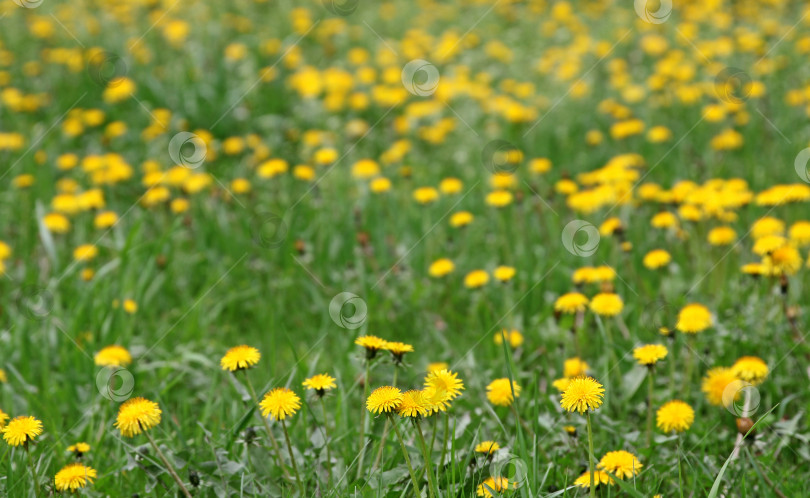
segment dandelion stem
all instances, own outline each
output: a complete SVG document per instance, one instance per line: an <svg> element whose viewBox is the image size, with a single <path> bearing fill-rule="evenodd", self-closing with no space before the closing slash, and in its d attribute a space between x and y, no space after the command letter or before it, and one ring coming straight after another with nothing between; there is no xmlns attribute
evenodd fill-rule
<svg viewBox="0 0 810 498"><path fill-rule="evenodd" d="M152 436L148 431L144 431L144 432L149 440L151 445L173 479L176 482L184 496L191 498L191 495L174 469L157 445Z"/></svg>
<svg viewBox="0 0 810 498"><path fill-rule="evenodd" d="M33 457L31 453L27 441L24 446L28 459L32 474L34 491L37 498L41 496L40 484L38 475Z"/></svg>
<svg viewBox="0 0 810 498"><path fill-rule="evenodd" d="M282 418L281 422L289 454L292 464L296 480L298 483L300 491L302 497L306 496L304 483L301 479L296 460L293 453L292 448L285 421Z"/></svg>
<svg viewBox="0 0 810 498"><path fill-rule="evenodd" d="M595 476L594 469L595 459L594 454L592 430L591 420L589 411L587 411L586 416L588 439L589 452L588 457L589 466L590 484L589 493L591 498L596 498L596 492L594 480Z"/></svg>
<svg viewBox="0 0 810 498"><path fill-rule="evenodd" d="M443 467L445 458L448 439L449 433L449 413L445 411L444 423L442 448L439 463L440 468Z"/></svg>
<svg viewBox="0 0 810 498"><path fill-rule="evenodd" d="M654 380L654 367L650 366L648 370L648 398L647 402L648 406L647 415L647 447L652 449L652 432L653 410L653 402Z"/></svg>
<svg viewBox="0 0 810 498"><path fill-rule="evenodd" d="M681 437L679 433L678 437L677 450L676 455L678 463L678 473L679 483L680 497L683 498L684 494L683 493L682 474L681 457Z"/></svg>
<svg viewBox="0 0 810 498"><path fill-rule="evenodd" d="M391 416L389 413L388 419L393 427L396 435L401 447L402 452L406 462L415 491L415 496L420 497L422 496L418 481L414 471L406 448L401 434L398 427L397 423L393 420L391 420Z"/></svg>
<svg viewBox="0 0 810 498"><path fill-rule="evenodd" d="M292 478L291 477L281 456L281 449L276 439L273 434L266 417L262 416L260 412L259 414L275 452L275 459L281 468L284 475L288 480ZM258 407L260 403L252 383L247 375L245 375L247 385L256 407Z"/></svg>
<svg viewBox="0 0 810 498"><path fill-rule="evenodd" d="M356 479L360 478L363 472L363 466L366 450L366 425L367 421L365 411L366 413L365 401L368 397L369 393L369 381L370 359L365 359L365 375L363 379L364 387L364 395L362 400L361 398L360 428L359 455Z"/></svg>
<svg viewBox="0 0 810 498"><path fill-rule="evenodd" d="M432 462L431 455L427 447L419 419L417 417L414 421L422 448L425 462L426 471L428 475L429 487L429 494L431 498L435 498L437 491L434 474L432 468Z"/></svg>
<svg viewBox="0 0 810 498"><path fill-rule="evenodd" d="M328 485L331 485L332 479L332 470L331 453L330 451L329 440L327 418L327 411L325 403L321 395L320 401L323 411L323 415L324 417L323 422L324 444L326 448L327 456L328 481Z"/></svg>

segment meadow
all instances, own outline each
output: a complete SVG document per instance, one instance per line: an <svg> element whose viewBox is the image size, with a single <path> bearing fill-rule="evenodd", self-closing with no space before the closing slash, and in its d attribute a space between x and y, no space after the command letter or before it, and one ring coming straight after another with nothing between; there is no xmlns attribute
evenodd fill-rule
<svg viewBox="0 0 810 498"><path fill-rule="evenodd" d="M557 497L798 497L810 495L808 297L810 263L810 6L798 0L491 0L417 1L148 0L1 0L0 10L0 487L2 497L55 496Z"/></svg>

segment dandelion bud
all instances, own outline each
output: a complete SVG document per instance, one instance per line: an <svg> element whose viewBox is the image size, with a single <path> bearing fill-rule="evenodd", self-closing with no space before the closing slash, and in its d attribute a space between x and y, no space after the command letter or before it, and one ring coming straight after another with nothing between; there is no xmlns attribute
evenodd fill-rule
<svg viewBox="0 0 810 498"><path fill-rule="evenodd" d="M740 434L744 436L751 430L754 424L753 419L746 417L736 418L736 423L737 429ZM752 431L752 435L754 434Z"/></svg>

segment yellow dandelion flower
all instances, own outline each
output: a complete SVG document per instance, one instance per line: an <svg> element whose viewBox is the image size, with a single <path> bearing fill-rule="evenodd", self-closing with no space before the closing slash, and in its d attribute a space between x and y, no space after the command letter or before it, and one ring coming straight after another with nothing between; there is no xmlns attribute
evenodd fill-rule
<svg viewBox="0 0 810 498"><path fill-rule="evenodd" d="M97 366L128 366L132 361L131 355L127 349L118 345L111 345L101 349L94 357L94 361Z"/></svg>
<svg viewBox="0 0 810 498"><path fill-rule="evenodd" d="M0 409L0 430L4 428L6 424L6 421L11 417L4 412Z"/></svg>
<svg viewBox="0 0 810 498"><path fill-rule="evenodd" d="M429 415L432 410L432 404L425 396L423 391L417 390L409 390L402 394L401 402L397 408L397 412L400 416L405 417L412 418Z"/></svg>
<svg viewBox="0 0 810 498"><path fill-rule="evenodd" d="M601 485L613 485L614 482L610 475L606 472L598 470L594 472L594 478L593 480L595 488ZM583 488L590 488L591 477L589 472L585 472L574 481L574 485Z"/></svg>
<svg viewBox="0 0 810 498"><path fill-rule="evenodd" d="M501 282L506 282L512 279L515 275L516 271L514 267L506 266L500 266L495 268L493 272L495 279Z"/></svg>
<svg viewBox="0 0 810 498"><path fill-rule="evenodd" d="M260 406L263 417L268 417L270 414L276 420L283 420L294 415L301 408L300 399L292 390L285 387L280 387L272 390L265 394L260 403Z"/></svg>
<svg viewBox="0 0 810 498"><path fill-rule="evenodd" d="M564 377L569 378L573 378L586 375L587 371L590 367L586 362L582 360L578 357L572 357L564 361L563 368L563 373Z"/></svg>
<svg viewBox="0 0 810 498"><path fill-rule="evenodd" d="M676 329L684 333L690 333L695 334L711 327L712 323L712 317L710 311L703 305L697 303L693 303L687 305L680 310L676 325Z"/></svg>
<svg viewBox="0 0 810 498"><path fill-rule="evenodd" d="M619 451L612 451L605 454L599 462L597 467L614 475L619 478L624 479L630 478L638 474L643 466L636 456L629 452L621 450Z"/></svg>
<svg viewBox="0 0 810 498"><path fill-rule="evenodd" d="M305 380L302 384L307 390L315 390L319 396L323 396L326 390L330 390L336 387L335 379L328 374L317 374Z"/></svg>
<svg viewBox="0 0 810 498"><path fill-rule="evenodd" d="M445 258L441 258L433 262L428 268L428 272L431 277L438 278L445 276L450 273L455 269L454 263L449 259Z"/></svg>
<svg viewBox="0 0 810 498"><path fill-rule="evenodd" d="M521 388L515 381L510 382L508 378L501 378L493 381L487 386L487 398L493 405L500 406L510 406L513 402L515 398L520 396Z"/></svg>
<svg viewBox="0 0 810 498"><path fill-rule="evenodd" d="M752 356L745 356L738 359L731 368L732 372L740 379L755 385L760 385L767 377L770 370L767 365L761 358Z"/></svg>
<svg viewBox="0 0 810 498"><path fill-rule="evenodd" d="M666 433L673 432L683 432L689 429L694 421L694 411L691 406L684 402L679 400L672 400L663 405L657 412L656 417L656 424L659 429Z"/></svg>
<svg viewBox="0 0 810 498"><path fill-rule="evenodd" d="M654 365L659 361L664 359L668 353L666 346L658 344L650 344L635 348L633 351L633 355L640 365L650 366Z"/></svg>
<svg viewBox="0 0 810 498"><path fill-rule="evenodd" d="M91 467L78 463L72 463L62 468L55 476L55 486L58 491L68 491L72 492L85 487L88 483L92 484L93 479L97 477L97 471Z"/></svg>
<svg viewBox="0 0 810 498"><path fill-rule="evenodd" d="M446 370L449 368L449 364L445 362L433 362L428 364L426 371L429 373L436 371Z"/></svg>
<svg viewBox="0 0 810 498"><path fill-rule="evenodd" d="M489 441L484 441L476 445L474 451L477 453L491 454L495 452L501 448L498 442L487 440Z"/></svg>
<svg viewBox="0 0 810 498"><path fill-rule="evenodd" d="M259 362L261 355L257 348L245 345L239 345L228 350L225 355L221 358L220 363L222 369L230 372L249 369Z"/></svg>
<svg viewBox="0 0 810 498"><path fill-rule="evenodd" d="M643 261L644 266L649 269L657 269L668 265L671 261L671 255L666 250L660 249L656 249L649 252L644 256Z"/></svg>
<svg viewBox="0 0 810 498"><path fill-rule="evenodd" d="M599 293L592 298L590 302L590 309L595 313L602 316L614 316L619 314L623 308L623 302L620 296L614 293Z"/></svg>
<svg viewBox="0 0 810 498"><path fill-rule="evenodd" d="M158 404L154 402L141 397L137 397L128 400L121 405L115 425L119 430L123 436L131 438L159 424L161 420L161 411Z"/></svg>
<svg viewBox="0 0 810 498"><path fill-rule="evenodd" d="M570 412L577 411L581 414L589 410L596 410L602 403L605 390L599 382L590 377L579 377L571 380L561 397L561 405L565 410Z"/></svg>
<svg viewBox="0 0 810 498"><path fill-rule="evenodd" d="M496 496L492 493L496 493L500 496L501 491L507 490L511 487L517 489L517 483L510 483L506 477L496 477L498 478L489 477L483 481L483 483L478 486L476 492L477 496L490 498Z"/></svg>
<svg viewBox="0 0 810 498"><path fill-rule="evenodd" d="M517 348L521 346L524 342L524 338L521 332L515 329L510 331L505 329L495 334L494 341L496 345L501 345L505 337L511 348Z"/></svg>
<svg viewBox="0 0 810 498"><path fill-rule="evenodd" d="M562 295L555 301L554 308L557 313L573 314L584 311L589 302L588 298L583 294L576 292L571 292Z"/></svg>
<svg viewBox="0 0 810 498"><path fill-rule="evenodd" d="M90 451L90 445L84 442L79 442L67 447L67 451L75 454L75 455L80 457L81 455Z"/></svg>
<svg viewBox="0 0 810 498"><path fill-rule="evenodd" d="M34 440L34 438L43 433L43 426L41 422L32 416L18 416L8 422L3 428L3 437L10 446L20 446Z"/></svg>
<svg viewBox="0 0 810 498"><path fill-rule="evenodd" d="M389 413L396 410L403 401L403 395L401 390L395 387L389 386L384 386L374 390L369 396L366 403L367 409L371 412L376 414L383 413Z"/></svg>
<svg viewBox="0 0 810 498"><path fill-rule="evenodd" d="M394 359L395 363L400 364L402 363L403 357L406 353L414 352L413 346L405 343L399 342L387 342L384 348L385 350L389 351Z"/></svg>
<svg viewBox="0 0 810 498"><path fill-rule="evenodd" d="M355 344L360 346L366 349L367 355L369 358L373 358L377 351L385 349L388 342L376 336L369 335L359 337L355 340Z"/></svg>
<svg viewBox="0 0 810 498"><path fill-rule="evenodd" d="M729 385L739 380L731 368L721 367L716 367L709 370L702 381L701 390L706 396L708 401L713 405L720 406L724 406L724 392Z"/></svg>
<svg viewBox="0 0 810 498"><path fill-rule="evenodd" d="M562 377L564 378L557 379L552 382L552 386L560 392L564 392L567 388L571 381L571 379L566 377Z"/></svg>
<svg viewBox="0 0 810 498"><path fill-rule="evenodd" d="M473 270L466 275L464 281L465 287L473 289L482 287L484 285L489 281L489 277L488 273L484 270Z"/></svg>

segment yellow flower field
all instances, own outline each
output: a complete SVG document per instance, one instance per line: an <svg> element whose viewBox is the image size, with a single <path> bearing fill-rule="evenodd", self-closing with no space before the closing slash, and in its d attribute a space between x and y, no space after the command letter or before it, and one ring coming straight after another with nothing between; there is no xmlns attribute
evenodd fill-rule
<svg viewBox="0 0 810 498"><path fill-rule="evenodd" d="M3 0L0 4L0 477L0 495L349 497L808 496L810 281L810 4L795 0L432 0L174 1Z"/></svg>

